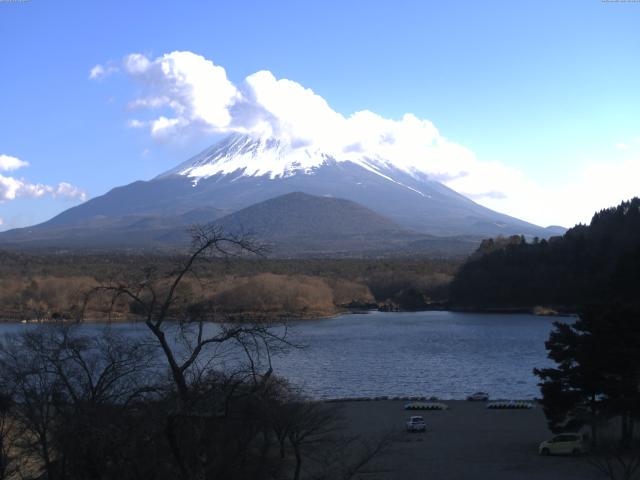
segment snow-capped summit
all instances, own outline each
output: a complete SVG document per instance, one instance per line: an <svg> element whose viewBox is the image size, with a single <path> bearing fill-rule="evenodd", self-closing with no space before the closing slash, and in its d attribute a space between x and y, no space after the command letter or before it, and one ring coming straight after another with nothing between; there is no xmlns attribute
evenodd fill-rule
<svg viewBox="0 0 640 480"><path fill-rule="evenodd" d="M466 236L481 237L518 234L543 237L556 233L483 207L410 166L411 162L392 162L354 148L341 154L330 154L312 144L294 144L286 139L269 137L260 138L234 134L172 169L149 181L139 181L113 190L66 211L43 224L3 235L7 239L26 241L36 234L42 243L52 242L51 235L57 235L68 243L83 232L105 229L123 234L119 238L129 239L129 231L144 232L143 239L151 235L146 228L173 228L182 231L187 223L212 221L271 199L281 198L279 205L288 202L298 202L307 197L287 194L298 192L312 196L349 200L374 213L363 216L370 219L379 214L409 235ZM257 208L240 218L251 218L253 223L263 214L262 223L279 224L274 215L292 215L288 231L294 231L315 214L313 209L298 205L295 209L273 208ZM318 220L317 231L333 231L327 219L333 217L326 215ZM351 215L366 211L350 208ZM394 242L384 248L397 248ZM372 242L368 234L362 241ZM99 234L103 240L109 237Z"/></svg>
<svg viewBox="0 0 640 480"><path fill-rule="evenodd" d="M263 138L240 134L233 134L192 158L158 177L160 178L176 174L186 176L196 181L220 174L232 174L247 176L262 176L266 175L273 179L287 177L299 172L307 173L333 158L318 149L303 145L293 145L288 140L271 137Z"/></svg>
<svg viewBox="0 0 640 480"><path fill-rule="evenodd" d="M395 168L390 162L375 160L362 154L345 153L341 155L335 155L324 151L312 144L296 143L287 138L261 137L239 134L233 134L157 178L161 178L173 175L181 175L192 179L194 183L216 175L227 175L253 177L267 176L271 179L284 178L299 174L312 174L319 168L335 163L350 162L391 181L388 173Z"/></svg>
<svg viewBox="0 0 640 480"><path fill-rule="evenodd" d="M421 196L430 196L420 190L419 185L411 186L399 179L408 175L413 183L417 179L427 179L426 175L415 171L398 168L389 161L371 158L363 154L345 153L341 155L334 155L324 152L318 147L304 143L296 145L286 138L260 137L238 134L232 135L156 178L160 179L177 175L189 178L195 186L202 180L216 176L230 176L236 180L242 177L265 177L271 180L282 179L296 175L313 175L321 169L340 163L350 163L399 186L410 190Z"/></svg>
<svg viewBox="0 0 640 480"><path fill-rule="evenodd" d="M408 161L391 161L355 148L335 154L324 151L315 144L294 143L287 137L256 137L239 134L232 134L218 143L156 178L154 182L188 180L195 196L208 205L232 211L284 194L298 191L310 194L352 200L386 216L403 226L421 232L439 235L464 234L487 235L520 233L530 235L546 236L542 228L490 210L457 193L418 169Z"/></svg>

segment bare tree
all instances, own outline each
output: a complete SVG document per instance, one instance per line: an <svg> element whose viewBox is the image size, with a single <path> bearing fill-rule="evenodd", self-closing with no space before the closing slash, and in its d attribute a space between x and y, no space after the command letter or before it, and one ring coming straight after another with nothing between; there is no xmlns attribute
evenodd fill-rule
<svg viewBox="0 0 640 480"><path fill-rule="evenodd" d="M625 443L619 441L607 440L601 440L596 448L588 455L587 459L588 463L611 480L632 480L640 478L640 441L636 440Z"/></svg>
<svg viewBox="0 0 640 480"><path fill-rule="evenodd" d="M174 270L164 273L151 266L134 275L99 286L89 293L84 307L97 296L113 308L124 301L139 313L152 338L125 338L108 326L100 335L82 334L78 327L52 327L5 338L0 353L0 371L10 382L19 421L25 428L24 447L39 458L49 480L96 480L105 478L169 480L240 479L308 478L351 478L383 450L383 444L338 435L339 419L331 405L305 400L295 388L273 374L271 358L275 350L290 346L286 327L258 321L250 324L220 322L214 305L187 288L188 276L205 285L199 274L201 265L211 256L259 255L261 249L244 236L228 236L217 227L194 228L191 254L181 260ZM280 456L269 447L278 442Z"/></svg>
<svg viewBox="0 0 640 480"><path fill-rule="evenodd" d="M175 389L176 409L166 417L165 435L182 478L204 478L217 463L221 452L213 453L212 439L222 423L218 417L228 415L231 402L250 397L264 389L272 375L271 351L287 343L287 331L285 327L274 328L268 322L254 322L250 324L229 323L216 316L216 308L204 296L197 298L186 286L185 280L190 277L204 286L198 268L212 256L226 258L244 255L259 255L263 253L262 248L245 235L229 235L217 226L195 226L192 231L192 245L190 253L171 271L164 273L152 267L144 269L137 278L126 278L97 287L91 291L86 303L95 295L108 296L112 307L123 300L131 304L143 317L144 323L158 344L169 371ZM243 433L252 430L243 427ZM246 448L242 447L242 454L246 454Z"/></svg>
<svg viewBox="0 0 640 480"><path fill-rule="evenodd" d="M373 473L382 474L388 471L384 468L373 466L374 460L378 459L386 453L397 437L397 432L390 431L366 438L355 436L341 435L333 436L325 441L324 448L310 457L317 462L318 466L315 473L308 477L314 480L350 480L360 475Z"/></svg>
<svg viewBox="0 0 640 480"><path fill-rule="evenodd" d="M261 324L244 325L219 323L215 329L206 323L215 319L215 308L207 303L201 304L180 289L188 275L200 281L197 270L198 265L212 256L228 258L245 254L259 255L263 252L262 248L247 236L226 234L219 226L197 226L192 229L192 245L190 254L172 271L163 274L152 268L144 269L141 277L127 279L93 289L89 294L110 293L112 306L123 298L132 303L143 315L145 324L156 339L163 353L174 381L181 409L188 409L190 398L190 379L199 376L195 371L204 349L230 342L237 343L247 355L254 381L268 379L272 372L270 361L266 370L258 374L253 356L260 350L268 351L273 344L283 341L286 334L275 334L267 325ZM173 324L167 326L167 320L176 320L178 329L176 338L183 344L179 346L169 338ZM206 363L212 363L210 357Z"/></svg>
<svg viewBox="0 0 640 480"><path fill-rule="evenodd" d="M13 418L20 426L22 430L17 446L25 458L39 459L47 474L49 480L57 479L55 467L55 454L52 447L55 412L55 405L60 397L61 383L49 374L41 358L31 355L22 342L26 335L12 335L4 337L0 349L0 369L3 380L11 391L14 399Z"/></svg>
<svg viewBox="0 0 640 480"><path fill-rule="evenodd" d="M17 453L13 445L15 441L16 433L16 423L11 414L13 406L13 399L8 393L4 392L0 389L0 480L6 480L12 477L18 471L18 462Z"/></svg>
<svg viewBox="0 0 640 480"><path fill-rule="evenodd" d="M303 456L303 449L309 447L326 443L330 436L337 428L337 412L335 408L326 404L299 400L289 401L281 405L280 419L282 423L281 427L293 451L295 462L293 479L297 480L301 479Z"/></svg>
<svg viewBox="0 0 640 480"><path fill-rule="evenodd" d="M65 469L67 457L82 457L85 463L103 464L105 456L88 440L104 434L100 429L105 424L99 420L111 408L125 405L155 390L149 366L150 347L133 339L117 335L108 328L97 334L82 335L78 328L56 325L44 325L35 329L3 337L0 352L0 374L7 389L12 392L13 400L11 414L17 428L15 445L20 448L22 456L31 456L33 464L41 464L48 479L68 478Z"/></svg>
<svg viewBox="0 0 640 480"><path fill-rule="evenodd" d="M102 328L97 332L82 333L76 325L51 324L42 326L37 330L23 333L18 340L21 349L33 358L38 359L45 373L60 382L60 392L66 403L78 407L101 404L125 404L139 396L157 389L149 373L155 373L153 364L154 348L147 342L121 334L108 327Z"/></svg>
<svg viewBox="0 0 640 480"><path fill-rule="evenodd" d="M367 439L356 435L346 435L341 409L338 405L305 399L298 390L280 379L271 396L264 404L266 418L277 439L281 459L287 459L289 450L293 456L292 480L308 479L319 480L350 480L370 467L373 459L382 455L388 448L396 437L395 432L388 432Z"/></svg>

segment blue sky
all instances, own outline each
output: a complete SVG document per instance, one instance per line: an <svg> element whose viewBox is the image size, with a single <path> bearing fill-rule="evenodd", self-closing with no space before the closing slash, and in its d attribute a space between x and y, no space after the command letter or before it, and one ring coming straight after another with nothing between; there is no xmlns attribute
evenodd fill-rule
<svg viewBox="0 0 640 480"><path fill-rule="evenodd" d="M619 3L594 0L565 1L347 2L181 2L135 1L88 2L32 0L0 3L0 155L28 162L28 166L5 168L0 175L26 184L12 200L6 194L0 206L1 230L42 221L82 200L81 190L89 198L135 180L152 178L214 142L222 133L212 130L156 138L143 128L131 128L130 121L152 113L131 112L131 101L146 96L149 85L122 71L122 61L128 54L139 53L152 61L174 51L192 52L225 68L228 80L237 86L256 71L269 70L277 79L291 79L323 97L333 110L345 116L368 109L385 118L399 121L406 112L433 123L441 136L474 154L473 173L465 182L451 184L489 207L541 224L571 224L589 219L591 213L640 192L635 185L640 175L640 3ZM97 64L119 71L91 80L88 73ZM501 195L482 197L482 186Z"/></svg>

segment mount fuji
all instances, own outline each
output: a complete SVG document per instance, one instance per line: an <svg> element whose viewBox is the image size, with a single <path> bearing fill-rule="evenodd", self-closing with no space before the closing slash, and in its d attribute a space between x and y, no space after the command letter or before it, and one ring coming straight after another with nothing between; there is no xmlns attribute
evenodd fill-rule
<svg viewBox="0 0 640 480"><path fill-rule="evenodd" d="M318 215L321 208L335 210L334 216L320 215L317 222L336 222L339 215L341 223L363 225L353 216L381 219L393 226L396 249L398 236L404 234L414 242L420 237L481 237L517 234L546 237L564 232L560 227L543 228L485 208L419 171L401 167L383 159L352 151L343 156L332 155L310 145L299 144L280 138L257 138L247 135L233 134L194 157L149 181L138 181L121 187L67 210L40 225L0 233L0 245L19 244L29 246L122 247L162 246L184 240L176 231L183 232L189 224L214 221L238 226L237 219L230 223L224 218L233 215L249 223L241 226L246 230L252 231L254 222L282 224L282 215L289 215L287 231L296 232L296 223L308 208L310 215ZM297 195L285 197L288 202L302 202L294 215L281 207L257 209L259 215L238 215L239 211L271 199L299 191L319 201L311 207L309 198ZM342 203L320 202L322 198L348 200ZM334 231L329 224L318 224L319 230ZM374 231L365 229L369 241ZM362 210L352 209L354 201Z"/></svg>

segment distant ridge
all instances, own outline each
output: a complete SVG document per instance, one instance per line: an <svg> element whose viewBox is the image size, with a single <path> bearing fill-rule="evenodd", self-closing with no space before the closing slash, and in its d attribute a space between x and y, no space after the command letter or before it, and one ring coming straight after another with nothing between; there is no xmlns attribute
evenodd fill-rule
<svg viewBox="0 0 640 480"><path fill-rule="evenodd" d="M468 253L478 244L478 239L448 238L444 239L414 232L404 229L389 219L352 201L327 197L321 197L295 192L261 202L219 219L215 223L223 227L225 231L250 233L259 241L266 242L271 248L271 253L281 256L376 256L437 254L442 255L460 255Z"/></svg>
<svg viewBox="0 0 640 480"><path fill-rule="evenodd" d="M327 197L320 197L298 192L293 192L250 206L216 221L228 231L235 231L250 226L254 233L264 238L281 239L303 237L327 238L354 235L371 235L383 232L400 232L405 231L391 220L352 201Z"/></svg>
<svg viewBox="0 0 640 480"><path fill-rule="evenodd" d="M271 257L377 257L400 256L453 256L466 255L478 246L480 237L436 237L407 230L385 217L352 201L295 192L261 202L223 217L217 217L218 210L202 209L173 217L151 216L122 216L117 223L97 218L89 227L50 227L45 230L15 230L3 236L5 248L79 248L92 250L117 249L168 251L183 249L190 244L188 227L195 223L212 223L233 234L246 234L265 247Z"/></svg>

